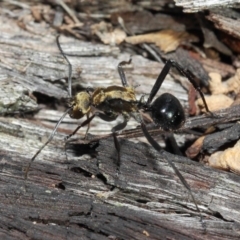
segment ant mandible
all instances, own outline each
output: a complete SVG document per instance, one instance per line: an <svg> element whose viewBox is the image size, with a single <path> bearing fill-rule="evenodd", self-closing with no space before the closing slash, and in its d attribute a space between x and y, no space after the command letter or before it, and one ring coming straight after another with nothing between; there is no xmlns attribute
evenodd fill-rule
<svg viewBox="0 0 240 240"><path fill-rule="evenodd" d="M141 111L149 113L153 120L156 126L165 131L171 131L179 129L185 123L185 116L183 108L181 104L177 98L171 94L165 93L156 98L152 103L153 98L155 97L171 67L175 67L181 74L187 78L199 93L203 101L206 111L213 116L213 113L209 110L203 94L200 88L196 83L196 77L188 70L183 68L183 67L173 60L168 60L159 75L146 102L142 96L140 100L136 99L135 91L133 87L129 86L123 69L123 65L131 63L131 58L128 62L124 61L118 64L118 71L123 86L113 86L98 88L91 92L89 91L81 91L72 97L71 83L72 79L72 66L62 49L59 40L59 35L56 39L59 50L67 62L69 67L68 78L68 93L70 97L70 106L65 112L59 120L45 144L41 147L31 159L25 173L25 179L33 161L47 144L51 141L58 127L66 115L69 114L71 118L79 119L84 116L88 117L67 137L67 139L74 135L81 127L88 125L86 135L88 131L90 122L97 116L106 121L113 121L121 114L123 118L123 121L111 129L114 140L114 144L118 154L118 168L120 165L120 145L117 138L117 133L125 128L130 118L132 117L140 124L143 134L151 145L160 153L164 153L164 151L157 142L152 137L148 131L142 115ZM183 184L189 192L195 205L197 210L202 218L200 210L193 195L189 185L171 160L166 158L167 162L172 168Z"/></svg>

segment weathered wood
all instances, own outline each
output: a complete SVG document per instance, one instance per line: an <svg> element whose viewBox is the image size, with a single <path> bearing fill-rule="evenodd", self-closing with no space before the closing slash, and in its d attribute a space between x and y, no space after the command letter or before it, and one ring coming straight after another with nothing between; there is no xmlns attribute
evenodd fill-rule
<svg viewBox="0 0 240 240"><path fill-rule="evenodd" d="M220 148L221 147L229 143L233 143L239 139L240 137L240 124L238 123L236 123L232 125L234 126L229 127L229 126L225 129L221 131L211 134L210 134L204 138L202 150L208 152L208 153L212 153L218 151Z"/></svg>
<svg viewBox="0 0 240 240"><path fill-rule="evenodd" d="M135 144L123 139L121 141L121 161L120 174L116 173L116 152L111 138L99 142L99 147L80 144L68 144L66 154L64 150L63 135L58 136L46 147L33 164L27 181L23 180L24 169L32 155L44 141L47 130L25 120L21 120L1 118L1 175L1 223L8 222L7 226L13 229L9 236L27 237L45 239L64 239L72 234L77 238L82 237L92 239L98 236L104 238L111 235L121 239L145 239L144 230L149 234L149 239L160 239L173 236L177 239L236 239L240 236L236 230L240 220L239 185L239 176L212 169L184 158L175 156L170 154L160 155L147 145L142 143ZM165 157L170 157L189 183L202 212L206 223L206 234L204 232L194 205L188 195L186 190L165 161ZM10 129L16 129L11 135ZM37 140L36 136L41 137L41 141ZM60 231L58 236L56 231Z"/></svg>
<svg viewBox="0 0 240 240"><path fill-rule="evenodd" d="M238 24L240 16L239 12L237 15L238 16L233 16L233 18L232 18L228 16L223 16L219 14L218 15L216 11L215 13L211 13L207 18L213 22L216 28L220 29L227 33L231 36L235 37L238 39L240 39L240 28Z"/></svg>
<svg viewBox="0 0 240 240"><path fill-rule="evenodd" d="M228 8L234 7L239 8L239 1L237 0L221 0L217 1L213 0L204 1L198 0L174 0L174 1L178 7L183 7L185 12L197 12L214 8L218 8L220 9L224 7L230 7Z"/></svg>
<svg viewBox="0 0 240 240"><path fill-rule="evenodd" d="M238 175L213 169L185 158L165 153L161 156L145 143L133 143L124 138L143 135L137 130L126 131L119 136L121 145L121 158L120 173L116 169L116 153L111 136L105 137L94 136L94 141L84 141L79 137L84 135L84 130L77 135L78 141L71 141L66 144L66 152L64 139L76 126L76 122L67 117L53 140L40 154L33 163L29 173L28 180L24 180L24 171L31 158L47 139L62 113L61 98L67 97L66 82L68 68L55 43L57 32L45 23L30 21L24 30L17 25L16 19L32 12L26 3L19 3L21 10L11 11L3 6L0 10L0 24L1 32L0 39L1 113L6 114L33 112L47 105L50 109L43 109L31 119L14 118L6 116L0 118L0 239L7 239L216 239L239 239L240 197ZM65 53L76 55L69 57L73 67L73 89L114 85L119 85L120 81L116 68L118 63L129 58L130 54L120 52L119 47L90 42L78 41L62 36L60 40ZM140 56L133 56L132 64L126 70L129 81L134 85L141 84L136 89L138 96L149 92L163 65L146 59ZM138 6L132 6L127 0L119 3L107 1L103 2L80 3L80 7L86 11L89 17L109 18L113 12L123 6L123 10L140 8L162 9L167 1L138 1ZM167 157L174 162L189 184L202 212L206 227L205 231L199 220L199 215L187 191L165 161ZM160 92L168 91L174 94L186 105L187 97L185 90L168 75ZM221 118L211 118L204 115L188 119L181 131L200 126L208 126L221 122ZM106 134L113 125L94 119L89 133ZM226 122L239 120L239 106L219 112ZM231 66L227 65L227 70L220 69L223 77L235 71ZM159 134L159 130L154 129L150 131L155 138ZM81 17L87 17L86 12L77 14ZM36 105L36 100L40 101L41 105ZM215 64L208 63L214 69ZM54 5L56 1L48 1ZM135 125L129 124L130 129Z"/></svg>

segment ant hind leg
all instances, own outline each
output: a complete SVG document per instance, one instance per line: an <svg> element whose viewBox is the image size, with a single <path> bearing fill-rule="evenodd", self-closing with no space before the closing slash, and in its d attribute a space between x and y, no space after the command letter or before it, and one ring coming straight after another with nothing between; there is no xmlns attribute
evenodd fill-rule
<svg viewBox="0 0 240 240"><path fill-rule="evenodd" d="M188 191L200 216L200 220L202 224L204 229L205 229L205 224L203 221L202 215L197 203L189 185L186 181L185 179L176 167L174 163L167 157L165 157L166 160L170 166L171 166L175 173L178 177L182 183ZM156 151L157 151L161 154L164 154L165 151L161 148L159 144L155 141L149 133L146 127L144 122L141 122L141 127L144 135L148 141Z"/></svg>
<svg viewBox="0 0 240 240"><path fill-rule="evenodd" d="M117 171L120 172L121 157L120 150L121 149L120 144L117 137L117 132L122 130L126 127L127 123L127 119L125 118L123 119L125 120L114 127L112 128L112 132L114 140L115 149L117 150Z"/></svg>

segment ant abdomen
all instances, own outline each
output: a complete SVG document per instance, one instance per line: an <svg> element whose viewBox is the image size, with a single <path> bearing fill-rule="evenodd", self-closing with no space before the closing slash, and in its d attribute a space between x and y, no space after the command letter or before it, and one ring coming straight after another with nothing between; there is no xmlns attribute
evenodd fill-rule
<svg viewBox="0 0 240 240"><path fill-rule="evenodd" d="M151 111L152 117L155 123L162 129L166 131L176 130L176 129L180 128L185 121L185 117L184 110L181 104L177 98L171 94L167 93L163 93L165 94L160 95L153 103L151 106Z"/></svg>

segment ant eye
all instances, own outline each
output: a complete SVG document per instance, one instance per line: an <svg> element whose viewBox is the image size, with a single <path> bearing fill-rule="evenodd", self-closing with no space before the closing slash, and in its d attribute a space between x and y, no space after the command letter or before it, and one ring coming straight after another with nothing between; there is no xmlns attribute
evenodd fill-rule
<svg viewBox="0 0 240 240"><path fill-rule="evenodd" d="M177 98L172 95L168 93L164 93L155 100L151 106L152 112L152 116L155 123L161 128L166 131L174 130L179 128L183 124L185 120L185 116L183 108L181 104Z"/></svg>

